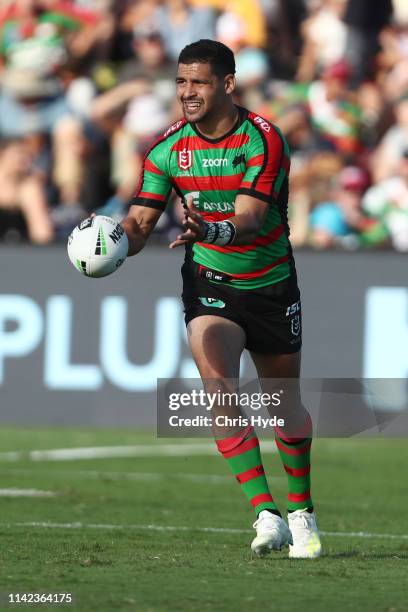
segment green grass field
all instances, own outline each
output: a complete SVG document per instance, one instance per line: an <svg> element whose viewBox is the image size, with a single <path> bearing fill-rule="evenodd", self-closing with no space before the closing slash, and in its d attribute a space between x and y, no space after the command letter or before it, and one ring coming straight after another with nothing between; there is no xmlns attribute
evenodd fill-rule
<svg viewBox="0 0 408 612"><path fill-rule="evenodd" d="M154 450L162 445L209 444L210 440L157 440L152 434L119 430L29 429L7 428L0 432L0 489L35 489L55 492L55 497L0 497L0 577L1 609L5 609L7 592L72 593L76 601L69 609L100 612L121 610L152 611L194 610L235 611L377 611L400 612L408 610L408 488L407 484L408 446L404 440L318 440L314 446L313 490L325 554L318 560L288 560L286 551L261 559L252 557L249 547L252 536L253 513L222 459L216 455L161 455ZM152 456L68 461L30 461L27 456L6 462L4 452L40 449L107 446L150 445ZM273 494L284 508L286 480L277 455L269 452L263 455Z"/></svg>

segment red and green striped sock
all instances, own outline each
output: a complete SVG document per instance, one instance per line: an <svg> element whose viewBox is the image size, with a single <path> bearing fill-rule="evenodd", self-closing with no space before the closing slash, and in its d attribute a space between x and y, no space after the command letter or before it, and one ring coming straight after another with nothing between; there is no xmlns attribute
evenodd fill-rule
<svg viewBox="0 0 408 612"><path fill-rule="evenodd" d="M283 466L287 474L288 484L288 501L287 508L289 512L306 508L313 509L313 504L310 492L310 453L312 438L310 437L299 439L287 438L277 435L275 439Z"/></svg>
<svg viewBox="0 0 408 612"><path fill-rule="evenodd" d="M221 439L216 441L218 449L227 461L232 472L240 484L243 491L253 507L257 515L263 510L270 510L279 515L277 507L272 498L265 475L262 463L258 438L253 428L249 427L239 433L238 437Z"/></svg>

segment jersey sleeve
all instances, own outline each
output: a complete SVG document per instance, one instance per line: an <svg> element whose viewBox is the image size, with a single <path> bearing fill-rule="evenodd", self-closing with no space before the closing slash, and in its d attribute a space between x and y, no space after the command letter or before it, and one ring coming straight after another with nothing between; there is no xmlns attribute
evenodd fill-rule
<svg viewBox="0 0 408 612"><path fill-rule="evenodd" d="M289 148L284 138L278 129L262 119L262 123L257 125L251 138L246 156L246 170L237 195L242 194L249 195L262 201L271 202L277 200L283 184L288 177L290 166L290 157Z"/></svg>
<svg viewBox="0 0 408 612"><path fill-rule="evenodd" d="M160 210L164 210L167 204L172 188L172 184L170 179L166 173L166 150L165 143L163 142L153 146L144 158L143 165L138 186L130 204L144 206Z"/></svg>

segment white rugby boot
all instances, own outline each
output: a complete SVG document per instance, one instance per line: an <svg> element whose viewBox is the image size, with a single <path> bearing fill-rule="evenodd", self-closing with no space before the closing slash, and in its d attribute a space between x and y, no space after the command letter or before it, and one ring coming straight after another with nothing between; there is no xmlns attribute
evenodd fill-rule
<svg viewBox="0 0 408 612"><path fill-rule="evenodd" d="M258 518L253 525L256 530L257 534L251 544L251 550L259 556L270 553L273 550L280 550L282 547L292 543L292 535L285 521L280 517L266 510L262 510L259 514Z"/></svg>
<svg viewBox="0 0 408 612"><path fill-rule="evenodd" d="M321 555L322 549L320 538L316 522L316 518L314 513L310 513L305 509L303 510L297 510L288 514L288 523L293 539L293 543L289 547L289 558L316 558Z"/></svg>

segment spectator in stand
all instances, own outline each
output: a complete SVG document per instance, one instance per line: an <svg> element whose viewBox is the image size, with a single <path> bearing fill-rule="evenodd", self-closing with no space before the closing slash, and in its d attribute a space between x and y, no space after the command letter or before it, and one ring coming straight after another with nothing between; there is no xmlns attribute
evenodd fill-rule
<svg viewBox="0 0 408 612"><path fill-rule="evenodd" d="M380 36L381 50L381 65L391 69L401 61L408 59L408 16L406 21L399 23L395 21L383 30Z"/></svg>
<svg viewBox="0 0 408 612"><path fill-rule="evenodd" d="M79 32L83 28L88 34L97 23L97 15L75 9L68 4L49 0L14 0L0 14L0 50L3 66L2 82L3 90L0 99L0 133L6 136L20 136L34 132L51 133L58 121L69 112L60 78L59 71L66 62L72 49L77 49ZM81 52L86 52L90 48L81 45Z"/></svg>
<svg viewBox="0 0 408 612"><path fill-rule="evenodd" d="M8 241L24 241L28 239L35 244L47 244L53 239L54 234L47 203L46 193L42 179L34 170L28 148L25 142L19 138L0 141L0 239Z"/></svg>
<svg viewBox="0 0 408 612"><path fill-rule="evenodd" d="M365 172L358 167L351 166L343 169L340 173L329 196L331 196L330 201L319 203L313 210L310 217L310 242L312 246L322 249L331 248L337 246L343 246L355 249L358 245L358 236L368 228L370 223L363 214L361 207L361 198L368 184L368 177Z"/></svg>
<svg viewBox="0 0 408 612"><path fill-rule="evenodd" d="M120 62L130 59L134 57L134 32L137 30L147 30L154 31L156 28L155 21L156 8L160 4L160 0L116 0L112 6L116 22L116 29L114 34L112 59L116 62Z"/></svg>
<svg viewBox="0 0 408 612"><path fill-rule="evenodd" d="M380 35L381 51L377 60L379 68L383 72L380 76L385 95L389 100L394 101L403 95L408 88L408 9L406 13L396 11L394 19L392 24L384 29Z"/></svg>
<svg viewBox="0 0 408 612"><path fill-rule="evenodd" d="M367 78L372 78L375 70L375 58L379 50L379 35L381 31L389 22L391 18L393 9L391 0L348 0L344 18L345 22L348 26L348 31L346 49L346 58L353 69L353 85L357 85Z"/></svg>
<svg viewBox="0 0 408 612"><path fill-rule="evenodd" d="M307 93L308 109L315 136L318 140L318 148L329 148L349 157L358 153L360 146L359 140L360 110L353 97L347 89L347 85L351 76L350 66L343 60L326 68L323 73L320 80L314 81L309 87Z"/></svg>
<svg viewBox="0 0 408 612"><path fill-rule="evenodd" d="M173 102L174 96L174 77L175 63L169 59L166 55L163 41L159 33L148 25L145 25L134 28L132 47L134 55L123 63L118 73L118 82L121 83L139 79L149 85L153 93L169 105Z"/></svg>
<svg viewBox="0 0 408 612"><path fill-rule="evenodd" d="M399 251L408 252L408 148L406 148L399 160L394 175L381 181L377 184L373 185L365 194L362 202L364 212L377 222L377 233L382 236L382 242L390 242L393 248Z"/></svg>
<svg viewBox="0 0 408 612"><path fill-rule="evenodd" d="M360 110L360 125L359 134L362 145L366 150L369 155L377 145L383 133L385 114L385 103L381 89L377 83L373 81L367 81L361 84L356 91L356 102Z"/></svg>
<svg viewBox="0 0 408 612"><path fill-rule="evenodd" d="M192 6L201 7L211 7L221 13L224 11L239 17L246 25L246 44L251 47L259 48L263 48L267 46L267 27L264 7L262 4L263 0L228 0L227 2L224 0L190 0ZM271 7L270 0L266 0L267 7Z"/></svg>
<svg viewBox="0 0 408 612"><path fill-rule="evenodd" d="M188 44L195 40L204 39L215 39L215 13L210 7L203 7L199 8L192 6L188 0L167 0L158 7L154 16L156 26L163 40L167 56L172 60L176 61L182 49Z"/></svg>
<svg viewBox="0 0 408 612"><path fill-rule="evenodd" d="M403 153L406 149L408 140L408 90L399 100L395 106L395 122L385 134L373 156L372 161L372 169L374 182L379 182L394 175L397 171Z"/></svg>
<svg viewBox="0 0 408 612"><path fill-rule="evenodd" d="M255 111L263 100L262 90L269 75L270 69L268 59L266 53L259 48L253 47L248 45L249 35L248 28L242 17L235 13L231 12L226 12L221 14L217 21L216 26L217 40L228 46L233 52L235 56L236 70L237 94L240 98L240 103L247 107L252 107Z"/></svg>
<svg viewBox="0 0 408 612"><path fill-rule="evenodd" d="M298 81L305 82L313 80L326 68L341 61L344 57L347 33L347 28L342 19L344 12L346 0L322 0L312 5L318 7L312 15L302 25L303 46L302 53L299 59L299 63L296 77Z"/></svg>
<svg viewBox="0 0 408 612"><path fill-rule="evenodd" d="M298 65L298 61L301 55L303 42L301 31L303 24L309 13L304 0L261 0L260 3L264 12L266 24L268 32L268 40L262 45L268 52L272 67L273 74L279 79L293 79L297 71Z"/></svg>
<svg viewBox="0 0 408 612"><path fill-rule="evenodd" d="M291 233L291 242L296 246L310 246L309 238L309 229L310 213L314 206L330 199L333 189L333 178L339 174L343 165L342 157L335 153L328 151L318 152L311 149L306 155L299 151L292 157L291 170L291 181L289 205L289 213Z"/></svg>
<svg viewBox="0 0 408 612"><path fill-rule="evenodd" d="M356 102L356 97L347 88L351 73L350 66L343 60L326 68L319 79L309 83L290 85L284 88L280 95L280 101L271 105L275 113L273 117L282 128L285 134L301 130L303 137L301 146L309 152L314 151L331 150L351 159L361 151L361 144L359 139L361 110ZM305 118L310 123L310 129L305 132Z"/></svg>

